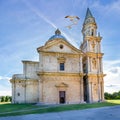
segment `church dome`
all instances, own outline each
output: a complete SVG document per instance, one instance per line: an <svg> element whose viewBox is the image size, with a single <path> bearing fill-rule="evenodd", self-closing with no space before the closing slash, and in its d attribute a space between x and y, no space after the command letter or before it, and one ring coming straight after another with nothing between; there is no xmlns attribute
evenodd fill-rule
<svg viewBox="0 0 120 120"><path fill-rule="evenodd" d="M62 39L66 40L66 38L65 37L61 35L61 33L59 29L58 28L55 32L55 36L54 34L53 36L49 38L49 40L58 39Z"/></svg>

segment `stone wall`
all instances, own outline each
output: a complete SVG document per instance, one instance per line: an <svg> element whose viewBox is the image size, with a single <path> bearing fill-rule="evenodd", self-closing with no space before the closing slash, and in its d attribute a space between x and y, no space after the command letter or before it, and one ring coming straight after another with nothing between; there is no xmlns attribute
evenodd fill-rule
<svg viewBox="0 0 120 120"><path fill-rule="evenodd" d="M34 80L24 80L16 79L11 81L12 83L12 93L13 95L12 98L13 96L12 103L37 103L39 101L38 90L38 81Z"/></svg>
<svg viewBox="0 0 120 120"><path fill-rule="evenodd" d="M80 100L81 95L80 97L80 78L77 74L77 76L69 76L65 75L67 76L41 76L42 80L43 78L42 87L43 94L42 98L43 96L42 101L43 103L54 104L59 104L59 91L65 91L66 93L66 102L64 103L78 103L82 102Z"/></svg>
<svg viewBox="0 0 120 120"><path fill-rule="evenodd" d="M82 60L80 60L80 57L77 53L76 55L72 54L71 55L69 54L55 54L49 55L45 53L43 53L42 57L43 57L42 59L44 60L40 61L40 63L42 67L41 69L40 67L40 70L48 72L58 72L60 71L60 67L59 65L61 61L58 59L63 59L65 60L61 62L64 62L65 66L65 68L64 72L73 73L80 73L78 72L82 71L82 67L81 66L80 68L80 63L82 63ZM81 70L79 69L81 68Z"/></svg>
<svg viewBox="0 0 120 120"><path fill-rule="evenodd" d="M38 77L36 73L37 70L38 72L39 66L39 62L33 61L22 61L23 63L23 74L24 74L26 78L30 78L37 79Z"/></svg>

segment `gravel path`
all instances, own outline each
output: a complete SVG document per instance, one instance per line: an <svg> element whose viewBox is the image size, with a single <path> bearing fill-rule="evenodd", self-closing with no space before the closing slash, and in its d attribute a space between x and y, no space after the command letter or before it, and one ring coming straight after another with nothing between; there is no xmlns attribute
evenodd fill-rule
<svg viewBox="0 0 120 120"><path fill-rule="evenodd" d="M93 109L79 110L70 111L62 112L49 113L43 114L34 114L28 115L16 116L4 117L0 117L0 120L120 120L120 106L111 106L113 107L109 107L95 108Z"/></svg>

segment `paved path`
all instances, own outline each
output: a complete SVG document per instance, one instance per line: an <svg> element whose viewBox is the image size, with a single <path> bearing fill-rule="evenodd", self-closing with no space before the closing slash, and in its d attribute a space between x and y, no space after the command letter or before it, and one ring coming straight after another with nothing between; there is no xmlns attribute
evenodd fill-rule
<svg viewBox="0 0 120 120"><path fill-rule="evenodd" d="M93 109L79 110L70 111L62 112L51 113L43 114L34 114L28 115L16 116L4 117L0 117L0 120L120 120L120 106L114 106L110 107L96 108Z"/></svg>

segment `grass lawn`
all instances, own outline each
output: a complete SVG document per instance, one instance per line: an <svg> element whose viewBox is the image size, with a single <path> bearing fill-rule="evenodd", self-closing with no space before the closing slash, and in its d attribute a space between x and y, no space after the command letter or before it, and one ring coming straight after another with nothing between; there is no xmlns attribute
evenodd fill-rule
<svg viewBox="0 0 120 120"><path fill-rule="evenodd" d="M0 116L10 116L21 115L30 114L34 114L38 113L39 114L41 113L56 112L71 110L79 110L91 108L95 108L109 106L120 105L120 100L108 100L105 102L100 103L86 104L77 104L67 105L51 106L43 105L39 106L31 104L13 104L9 103L5 104L4 102L4 104L0 104Z"/></svg>
<svg viewBox="0 0 120 120"><path fill-rule="evenodd" d="M7 104L11 102L0 102L0 106L2 104Z"/></svg>

